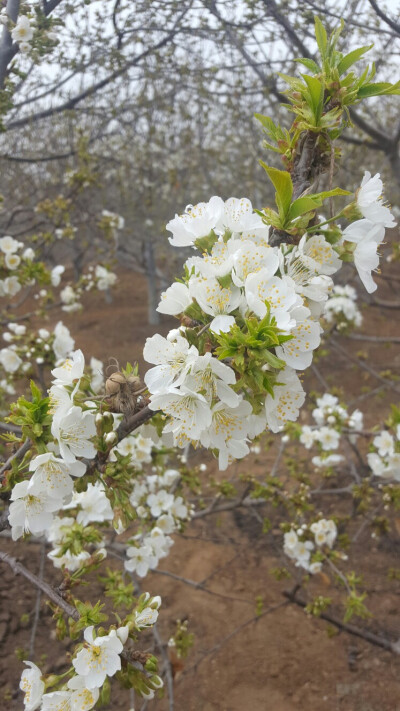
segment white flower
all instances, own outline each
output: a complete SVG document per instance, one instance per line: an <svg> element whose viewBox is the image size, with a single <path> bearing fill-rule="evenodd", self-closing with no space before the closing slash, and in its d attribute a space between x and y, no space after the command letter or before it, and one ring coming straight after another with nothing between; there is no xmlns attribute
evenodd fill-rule
<svg viewBox="0 0 400 711"><path fill-rule="evenodd" d="M43 696L43 705L40 711L90 711L98 700L100 692L98 688L90 689L86 688L85 683L85 678L80 676L75 676L67 682L68 690L48 693Z"/></svg>
<svg viewBox="0 0 400 711"><path fill-rule="evenodd" d="M51 281L52 285L56 287L60 284L61 280L61 277L65 270L65 267L62 265L57 265L52 269L51 274Z"/></svg>
<svg viewBox="0 0 400 711"><path fill-rule="evenodd" d="M189 285L190 292L204 312L214 317L210 325L210 330L216 333L229 331L235 320L233 316L226 316L239 306L241 299L241 292L237 287L227 288L222 287L215 278L195 278L190 280Z"/></svg>
<svg viewBox="0 0 400 711"><path fill-rule="evenodd" d="M18 250L21 245L17 240L10 236L5 236L0 239L0 250L5 254L10 254L14 253Z"/></svg>
<svg viewBox="0 0 400 711"><path fill-rule="evenodd" d="M296 547L298 543L298 537L295 531L291 529L291 531L285 533L284 536L284 549L294 550Z"/></svg>
<svg viewBox="0 0 400 711"><path fill-rule="evenodd" d="M151 607L146 607L142 612L135 611L135 620L134 624L137 629L142 629L153 626L157 622L158 614L158 610Z"/></svg>
<svg viewBox="0 0 400 711"><path fill-rule="evenodd" d="M35 257L35 253L33 249L29 247L30 248L26 248L22 254L22 258L27 261L33 261L33 260Z"/></svg>
<svg viewBox="0 0 400 711"><path fill-rule="evenodd" d="M147 498L147 503L150 508L151 514L156 518L161 515L162 512L168 512L171 508L174 501L173 495L168 493L165 489L160 489L156 494L152 493Z"/></svg>
<svg viewBox="0 0 400 711"><path fill-rule="evenodd" d="M67 508L74 508L79 505L80 509L76 517L77 522L85 526L92 522L97 522L101 523L105 521L113 519L113 511L109 500L106 494L103 486L99 481L94 484L88 483L86 491L78 493L74 492L71 502Z"/></svg>
<svg viewBox="0 0 400 711"><path fill-rule="evenodd" d="M265 275L268 271L269 278L275 274L279 266L279 258L277 252L270 247L259 246L251 242L243 242L241 247L234 253L232 258L233 264L232 280L236 286L243 287L249 274L256 273L262 268L266 269Z"/></svg>
<svg viewBox="0 0 400 711"><path fill-rule="evenodd" d="M5 294L12 297L16 295L20 291L22 287L16 276L11 276L13 277L8 277L4 280L3 285L4 290Z"/></svg>
<svg viewBox="0 0 400 711"><path fill-rule="evenodd" d="M316 456L312 458L312 464L318 468L325 468L333 466L336 466L341 463L345 458L341 455L335 454L331 454L326 457L322 457Z"/></svg>
<svg viewBox="0 0 400 711"><path fill-rule="evenodd" d="M11 36L13 40L18 43L24 43L28 42L32 39L33 35L33 31L31 27L30 22L27 16L22 15L18 17L17 23L11 32Z"/></svg>
<svg viewBox="0 0 400 711"><path fill-rule="evenodd" d="M242 400L236 408L231 408L219 401L212 409L212 419L211 424L208 428L202 435L200 439L202 445L208 448L219 448L219 466L220 470L225 470L232 459L241 459L250 451L246 442L248 430L248 420L252 413L252 407L247 401Z"/></svg>
<svg viewBox="0 0 400 711"><path fill-rule="evenodd" d="M53 518L53 513L61 508L63 504L61 498L53 498L44 492L34 495L29 491L29 481L24 481L14 485L11 495L12 504L10 504L8 520L12 528L13 541L20 537L25 531L37 534L41 533L50 526Z"/></svg>
<svg viewBox="0 0 400 711"><path fill-rule="evenodd" d="M342 262L334 249L329 242L326 241L324 235L314 235L307 239L307 235L304 235L300 241L298 248L299 257L304 265L311 273L318 274L330 275L338 271L342 267Z"/></svg>
<svg viewBox="0 0 400 711"><path fill-rule="evenodd" d="M105 268L100 265L97 265L95 271L95 275L97 279L97 288L100 290L106 290L115 284L117 279L117 275L109 271Z"/></svg>
<svg viewBox="0 0 400 711"><path fill-rule="evenodd" d="M71 337L69 329L60 321L57 324L54 329L54 333L55 337L53 344L53 348L55 355L57 359L65 359L69 353L70 354L74 347L75 342L73 338Z"/></svg>
<svg viewBox="0 0 400 711"><path fill-rule="evenodd" d="M107 676L111 677L121 669L121 660L119 656L123 649L123 644L117 636L116 631L112 630L108 635L94 638L93 633L94 627L90 626L84 630L84 638L87 644L77 655L72 663L78 675L83 677L85 686L89 690L101 687Z"/></svg>
<svg viewBox="0 0 400 711"><path fill-rule="evenodd" d="M290 315L289 310L297 304L300 297L298 297L295 290L293 281L288 277L282 279L276 276L270 277L270 271L266 268L262 268L257 272L248 276L246 280L245 289L246 297L249 308L261 319L267 314L267 307L265 302L268 302L271 315L275 317L278 328L288 331L295 326L296 322Z"/></svg>
<svg viewBox="0 0 400 711"><path fill-rule="evenodd" d="M312 351L319 346L321 329L319 323L313 321L309 318L310 312L308 308L302 306L292 310L290 315L296 319L296 326L291 330L290 334L292 338L281 346L276 348L276 355L287 363L291 368L303 370L311 365L313 355Z"/></svg>
<svg viewBox="0 0 400 711"><path fill-rule="evenodd" d="M22 363L22 361L13 348L5 348L0 350L0 362L6 372L14 373L18 370Z"/></svg>
<svg viewBox="0 0 400 711"><path fill-rule="evenodd" d="M144 577L147 575L149 568L154 568L157 564L157 558L152 547L148 545L144 545L140 547L132 546L128 547L126 553L130 560L126 560L124 564L126 569L131 572L135 572L140 577Z"/></svg>
<svg viewBox="0 0 400 711"><path fill-rule="evenodd" d="M91 557L89 552L85 551L75 554L68 550L62 553L62 547L56 547L48 554L48 558L52 561L54 567L59 569L65 567L69 572L73 572L79 569L83 563ZM74 519L71 520L75 523Z"/></svg>
<svg viewBox="0 0 400 711"><path fill-rule="evenodd" d="M269 393L266 398L265 405L267 423L272 432L278 432L287 421L294 421L298 419L299 409L303 404L305 399L305 394L298 376L292 368L286 367L284 370L279 372L277 376L277 384L274 385L274 398Z"/></svg>
<svg viewBox="0 0 400 711"><path fill-rule="evenodd" d="M159 334L156 334L150 338L147 337L143 352L143 356L146 361L158 365L146 372L144 380L151 393L155 393L166 388L173 383L177 386L184 380L185 375L191 364L198 355L198 349L194 346L190 346L187 340L179 335L174 342L170 342Z"/></svg>
<svg viewBox="0 0 400 711"><path fill-rule="evenodd" d="M188 205L183 215L175 215L174 219L168 222L166 229L171 232L173 236L169 238L169 242L174 246L181 247L192 246L197 239L208 235L218 224L222 215L224 204L220 197L215 196L210 199L208 203L200 203L194 206Z"/></svg>
<svg viewBox="0 0 400 711"><path fill-rule="evenodd" d="M85 362L83 353L80 349L71 353L71 356L62 363L62 365L57 367L51 371L52 374L55 379L54 382L55 385L71 385L75 383L75 381L79 381L83 374Z"/></svg>
<svg viewBox="0 0 400 711"><path fill-rule="evenodd" d="M177 496L174 500L170 508L170 512L175 518L182 519L188 519L188 509L181 496Z"/></svg>
<svg viewBox="0 0 400 711"><path fill-rule="evenodd" d="M69 531L71 527L75 522L75 518L71 517L63 517L55 516L52 521L51 525L46 531L46 538L49 542L58 544L62 542Z"/></svg>
<svg viewBox="0 0 400 711"><path fill-rule="evenodd" d="M303 445L306 449L310 449L313 445L315 443L316 439L317 432L306 425L302 427L301 434L299 440Z"/></svg>
<svg viewBox="0 0 400 711"><path fill-rule="evenodd" d="M41 703L45 685L41 677L41 671L32 661L25 661L24 663L31 668L23 671L20 682L20 688L24 693L24 711L36 711Z"/></svg>
<svg viewBox="0 0 400 711"><path fill-rule="evenodd" d="M158 313L170 315L177 315L185 311L188 306L193 302L188 287L181 283L175 282L161 294L161 300L157 308Z"/></svg>
<svg viewBox="0 0 400 711"><path fill-rule="evenodd" d="M21 259L18 254L11 253L7 253L5 257L5 263L8 269L13 270L17 269L21 261Z"/></svg>
<svg viewBox="0 0 400 711"><path fill-rule="evenodd" d="M161 410L172 418L164 428L164 433L173 432L175 444L182 447L189 441L194 440L198 440L202 431L208 427L211 422L211 414L209 405L206 399L202 395L192 391L183 385L180 389L170 387L168 391L161 393L152 396L149 404L150 410Z"/></svg>
<svg viewBox="0 0 400 711"><path fill-rule="evenodd" d="M343 239L350 242L356 243L356 247L353 253L354 264L363 283L368 293L372 293L377 288L371 276L371 272L377 268L379 264L379 256L377 253L377 248L384 238L385 233L385 229L383 225L379 223L373 223L366 219L362 219L351 223L343 232Z"/></svg>
<svg viewBox="0 0 400 711"><path fill-rule="evenodd" d="M224 227L234 233L249 233L254 231L263 230L264 233L268 234L268 230L262 221L262 219L258 214L253 212L252 204L248 198L236 198L232 197L225 201L222 219L222 223Z"/></svg>
<svg viewBox="0 0 400 711"><path fill-rule="evenodd" d="M73 305L77 299L77 295L73 289L70 285L67 285L60 293L60 297L63 304L69 305Z"/></svg>
<svg viewBox="0 0 400 711"><path fill-rule="evenodd" d="M316 432L315 438L321 445L323 450L330 450L337 449L339 445L340 439L340 434L337 430L324 426Z"/></svg>
<svg viewBox="0 0 400 711"><path fill-rule="evenodd" d="M185 384L192 390L197 392L201 392L210 403L217 398L230 407L236 407L240 401L240 397L230 386L236 384L236 378L234 370L211 355L209 351L202 356L199 356L195 359L185 380Z"/></svg>
<svg viewBox="0 0 400 711"><path fill-rule="evenodd" d="M379 456L384 457L394 453L394 438L387 430L383 430L379 435L374 438L373 444L378 450Z"/></svg>
<svg viewBox="0 0 400 711"><path fill-rule="evenodd" d="M90 368L92 372L91 382L91 386L92 390L96 393L100 392L104 386L103 365L102 361L91 356L90 364Z"/></svg>
<svg viewBox="0 0 400 711"><path fill-rule="evenodd" d="M156 523L157 528L161 530L166 535L173 533L176 527L174 519L172 515L170 513L161 515L157 520Z"/></svg>
<svg viewBox="0 0 400 711"><path fill-rule="evenodd" d="M196 274L206 278L216 278L228 275L232 269L234 252L242 246L240 241L231 239L226 242L221 238L213 245L210 253L204 253L202 257L195 256L190 258L186 261L185 266L190 274L193 267Z"/></svg>
<svg viewBox="0 0 400 711"><path fill-rule="evenodd" d="M73 485L71 476L82 477L86 470L86 465L78 461L67 465L64 460L56 458L53 453L49 452L32 458L29 466L29 470L35 472L29 482L28 491L35 495L39 495L43 492L56 499L65 497L72 493Z"/></svg>
<svg viewBox="0 0 400 711"><path fill-rule="evenodd" d="M366 218L375 224L381 224L390 229L396 225L394 218L388 207L383 205L381 196L383 191L383 184L378 173L372 177L369 171L365 171L363 179L360 188L357 193L357 205L364 218Z"/></svg>
<svg viewBox="0 0 400 711"><path fill-rule="evenodd" d="M311 532L314 533L316 545L320 546L326 544L331 548L337 536L337 529L336 525L333 520L322 519L317 522L313 523L310 527Z"/></svg>
<svg viewBox="0 0 400 711"><path fill-rule="evenodd" d="M94 457L96 453L96 449L94 445L90 440L96 433L95 419L93 414L88 411L83 412L79 407L73 406L66 414L62 413L53 419L51 430L54 437L59 443L61 457L67 462L74 462L77 457L85 457L90 459Z"/></svg>
<svg viewBox="0 0 400 711"><path fill-rule="evenodd" d="M53 417L59 417L66 414L70 410L74 403L66 389L60 385L53 385L48 392L49 398L49 414L53 415Z"/></svg>

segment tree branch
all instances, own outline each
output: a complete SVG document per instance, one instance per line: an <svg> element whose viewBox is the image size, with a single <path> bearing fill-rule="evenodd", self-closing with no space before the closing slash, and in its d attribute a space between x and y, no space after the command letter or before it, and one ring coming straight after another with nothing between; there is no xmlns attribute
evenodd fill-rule
<svg viewBox="0 0 400 711"><path fill-rule="evenodd" d="M386 15L378 5L375 0L369 0L369 2L372 7L377 15L392 29L398 34L400 35L400 25Z"/></svg>
<svg viewBox="0 0 400 711"><path fill-rule="evenodd" d="M0 551L0 560L8 564L16 575L20 574L32 583L35 587L39 589L55 604L59 607L70 617L77 621L80 617L79 612L73 606L68 603L46 582L31 572L21 563L4 551Z"/></svg>
<svg viewBox="0 0 400 711"><path fill-rule="evenodd" d="M363 630L355 626L344 623L327 613L321 612L318 616L319 618L329 622L339 629L346 631L350 634L361 638L376 646L386 649L396 654L400 654L400 647L398 642L392 642L385 638L368 631L369 630ZM290 591L284 591L283 594L289 601L303 608L307 606L306 602L296 597L296 589L294 592Z"/></svg>

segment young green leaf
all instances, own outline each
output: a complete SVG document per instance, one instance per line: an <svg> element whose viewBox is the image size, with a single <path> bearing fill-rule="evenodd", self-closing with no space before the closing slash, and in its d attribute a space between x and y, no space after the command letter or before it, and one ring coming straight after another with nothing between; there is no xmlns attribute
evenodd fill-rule
<svg viewBox="0 0 400 711"><path fill-rule="evenodd" d="M286 171L282 171L272 167L267 166L262 160L260 163L267 173L276 190L276 203L278 207L280 218L284 221L290 207L293 193L293 186L290 174Z"/></svg>
<svg viewBox="0 0 400 711"><path fill-rule="evenodd" d="M326 54L327 44L328 46L327 34L325 29L320 19L316 15L315 20L315 34L318 46L322 57L324 58Z"/></svg>
<svg viewBox="0 0 400 711"><path fill-rule="evenodd" d="M362 47L354 50L343 57L339 63L337 67L340 76L346 72L353 64L359 60L359 58L373 47L373 43L372 45Z"/></svg>

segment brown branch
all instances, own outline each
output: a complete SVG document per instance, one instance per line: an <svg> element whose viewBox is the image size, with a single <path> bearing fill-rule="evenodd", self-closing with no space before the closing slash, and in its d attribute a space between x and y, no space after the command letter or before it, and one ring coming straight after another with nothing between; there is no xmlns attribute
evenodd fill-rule
<svg viewBox="0 0 400 711"><path fill-rule="evenodd" d="M400 25L386 15L378 5L375 0L369 0L369 2L372 7L377 15L390 27L398 34L400 35Z"/></svg>
<svg viewBox="0 0 400 711"><path fill-rule="evenodd" d="M31 442L28 438L23 444L14 454L9 457L0 470L0 483L5 473L11 466L14 460L20 460L29 449L31 445Z"/></svg>
<svg viewBox="0 0 400 711"><path fill-rule="evenodd" d="M353 625L347 624L327 613L321 612L318 617L330 623L339 629L347 632L350 634L361 638L376 646L386 649L396 654L400 654L400 649L397 642L392 642L389 640L366 630L361 629ZM296 597L297 590L293 591L284 591L282 595L292 603L304 609L308 604L304 601Z"/></svg>
<svg viewBox="0 0 400 711"><path fill-rule="evenodd" d="M145 406L145 407L135 414L123 419L117 430L118 437L118 441L120 441L133 431L152 418L156 413L156 411L150 409L149 406Z"/></svg>
<svg viewBox="0 0 400 711"><path fill-rule="evenodd" d="M15 575L22 575L37 588L41 590L51 601L59 607L70 617L77 621L80 617L79 612L71 605L67 602L56 592L52 586L31 572L21 563L4 551L0 551L0 560L9 565L13 571Z"/></svg>

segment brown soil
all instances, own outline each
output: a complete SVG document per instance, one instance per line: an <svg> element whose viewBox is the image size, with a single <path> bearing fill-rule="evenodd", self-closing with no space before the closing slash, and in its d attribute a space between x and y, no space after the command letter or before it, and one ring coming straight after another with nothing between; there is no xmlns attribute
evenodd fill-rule
<svg viewBox="0 0 400 711"><path fill-rule="evenodd" d="M182 536L177 536L169 557L161 562L159 572L148 574L143 587L164 599L158 628L163 641L175 630L175 619L189 618L189 630L195 634L195 644L182 669L178 669L174 684L175 711L400 711L400 657L345 632L336 631L325 621L308 617L301 608L287 602L282 593L293 586L293 579L277 583L270 570L285 564L281 551L283 538L278 526L265 535L258 517L247 511L225 513L192 522ZM121 270L119 285L109 305L97 294L88 294L82 314L61 317L73 333L78 348L98 358L116 357L121 364L139 358L145 338L157 329L146 326L146 287L142 276ZM399 596L400 582L387 579L388 568L399 567L400 536L395 524L391 533L377 540L371 539L370 529L363 530L351 548L347 568L363 575L365 588L369 591L368 606L374 615L373 620L355 621L358 626L394 640L400 636ZM17 688L23 665L17 660L15 650L28 651L36 592L23 580L14 577L8 566L2 566L0 588L0 632L2 668L0 675L0 710L24 708ZM328 384L338 384L338 367L341 373L339 386L347 402L380 385L372 375L350 362L346 363L333 351L317 365ZM46 673L64 668L66 645L55 641L50 610L43 604L35 647L35 660ZM400 372L400 347L339 339L345 349L380 371ZM396 335L393 324L397 311L369 308L368 332L375 335ZM367 417L367 426L386 414L395 394L384 391L359 402ZM39 546L14 544L4 539L2 546L36 573L39 566ZM236 472L266 473L274 455L270 449L237 465ZM313 578L309 593L338 597L325 575ZM128 692L117 692L109 709L127 711L131 706ZM161 574L161 569L206 586L207 590L201 590ZM61 578L46 560L44 578L55 581ZM396 299L383 280L378 297L388 300ZM308 378L307 389L323 392L315 374ZM162 711L168 708L167 699L149 703L147 708ZM264 600L261 617L255 617L256 599L259 595ZM343 512L351 514L350 501L345 499L340 504ZM173 320L164 322L157 330L165 334ZM331 612L341 619L344 611L336 604ZM215 473L215 467L206 455L210 473ZM326 500L320 502L326 512L330 509ZM141 709L141 700L135 699L135 710ZM204 455L196 453L193 460L199 462ZM150 649L153 642L150 633L147 640Z"/></svg>

